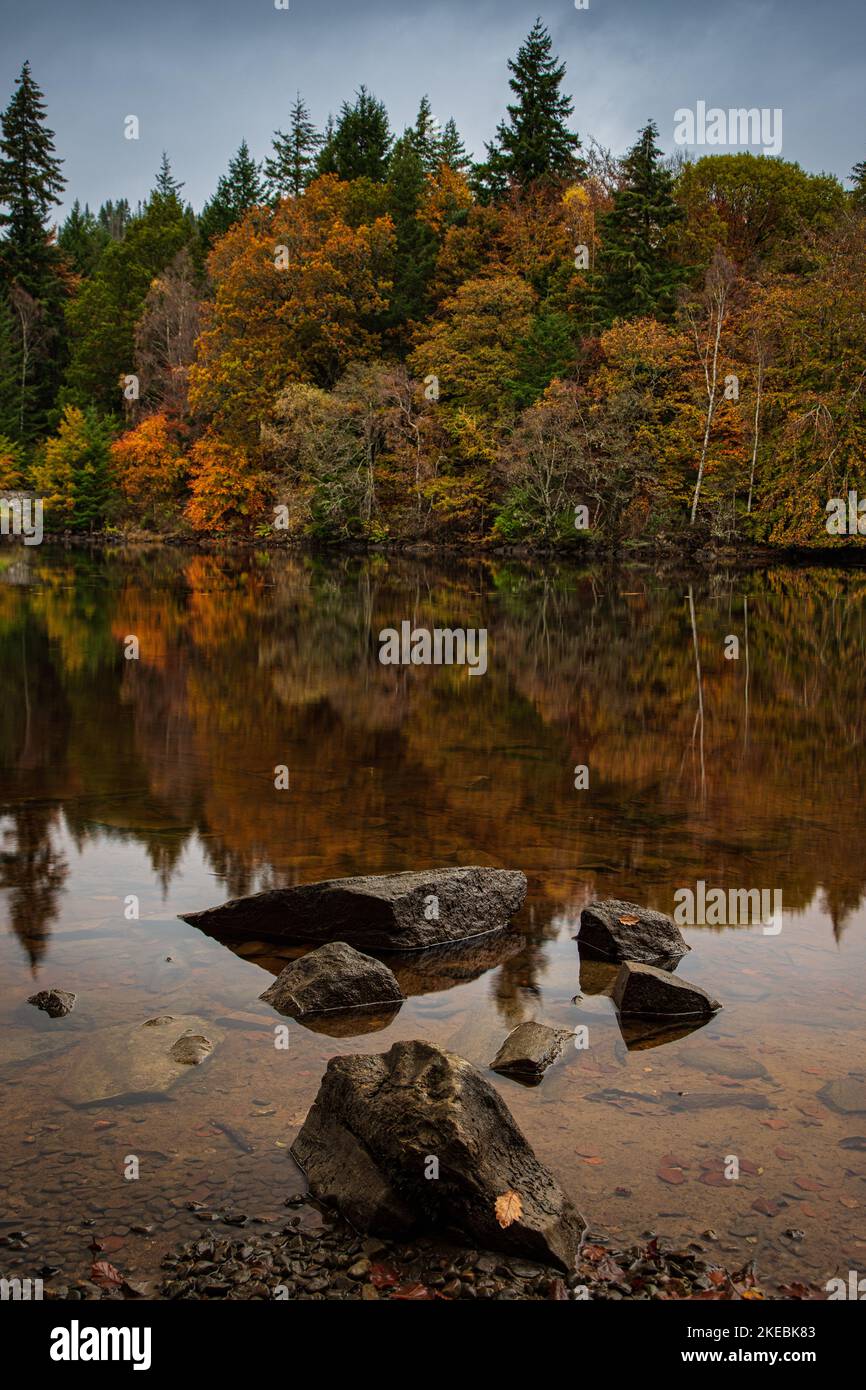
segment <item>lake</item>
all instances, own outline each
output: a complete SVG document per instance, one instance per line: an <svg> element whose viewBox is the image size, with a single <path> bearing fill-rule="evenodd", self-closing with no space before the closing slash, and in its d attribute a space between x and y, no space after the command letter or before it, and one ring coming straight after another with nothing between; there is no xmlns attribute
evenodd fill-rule
<svg viewBox="0 0 866 1390"><path fill-rule="evenodd" d="M0 550L0 1098L0 1263L8 1276L58 1267L69 1281L88 1275L93 1239L128 1277L154 1278L166 1248L200 1232L203 1212L239 1213L279 1227L285 1199L305 1187L288 1151L335 1053L385 1051L395 1039L428 1038L480 1066L594 1231L631 1241L649 1230L676 1241L709 1240L731 1268L754 1259L768 1286L842 1276L866 1262L866 1142L862 1095L866 1068L866 854L866 701L866 571L782 568L699 577L658 570L368 556L317 557L283 552L196 553L165 548L90 553L46 549ZM268 886L460 863L522 868L529 880L528 903L509 931L396 967L407 1002L359 1035L336 1036L289 1021L289 1049L274 1047L275 1012L258 998L292 951L258 942L222 945L177 917ZM678 970L724 1003L708 1025L681 1036L623 1036L610 996L615 969L578 958L580 908L594 896L620 897L673 914L676 892L697 886L781 892L778 922L684 927L691 951ZM115 1052L120 1031L166 1013L200 1018L218 1046L159 1100L72 1103L73 1078ZM381 665L379 631L412 625L487 630L487 672L474 678L465 667ZM579 1031L563 1057L534 1089L486 1070L509 1029L530 1018ZM75 991L75 1011L54 1021L26 1001L47 986Z"/></svg>

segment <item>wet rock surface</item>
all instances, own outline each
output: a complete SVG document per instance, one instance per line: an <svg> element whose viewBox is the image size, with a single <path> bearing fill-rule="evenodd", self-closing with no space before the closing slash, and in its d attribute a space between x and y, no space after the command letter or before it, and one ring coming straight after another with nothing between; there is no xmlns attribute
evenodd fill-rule
<svg viewBox="0 0 866 1390"><path fill-rule="evenodd" d="M79 1043L69 1055L68 1065L60 1080L58 1090L62 1098L75 1105L90 1105L126 1097L161 1097L183 1076L189 1074L191 1062L201 1062L222 1038L222 1031L196 1015L160 1015L132 1027L125 1025L100 1030Z"/></svg>
<svg viewBox="0 0 866 1390"><path fill-rule="evenodd" d="M270 890L201 912L184 915L183 920L216 937L249 933L263 939L306 942L346 941L358 948L385 951L410 951L476 937L502 928L523 904L527 884L523 872L474 866L376 876L362 876Z"/></svg>
<svg viewBox="0 0 866 1390"><path fill-rule="evenodd" d="M70 1013L75 1005L76 997L74 993L60 989L50 988L36 993L28 998L28 1003L45 1012L52 1018L64 1017Z"/></svg>
<svg viewBox="0 0 866 1390"><path fill-rule="evenodd" d="M622 964L615 984L612 997L622 1016L664 1020L672 1018L698 1018L709 1017L721 1009L722 1005L699 986L680 979L663 970L639 962L627 961Z"/></svg>
<svg viewBox="0 0 866 1390"><path fill-rule="evenodd" d="M527 1021L520 1024L508 1034L490 1065L491 1069L499 1073L512 1076L529 1084L536 1084L540 1082L547 1068L558 1059L571 1035L567 1030L553 1028L535 1021Z"/></svg>
<svg viewBox="0 0 866 1390"><path fill-rule="evenodd" d="M387 1005L400 1005L404 1000L396 978L388 966L342 942L332 942L324 945L286 966L274 982L260 997L284 1015L299 1019L306 1016Z"/></svg>
<svg viewBox="0 0 866 1390"><path fill-rule="evenodd" d="M577 939L580 952L604 960L620 962L628 960L647 964L671 971L690 949L672 918L659 912L623 900L609 899L591 902L583 910Z"/></svg>
<svg viewBox="0 0 866 1390"><path fill-rule="evenodd" d="M489 1247L571 1269L585 1223L548 1171L535 1156L499 1095L470 1063L425 1041L397 1042L385 1055L336 1057L330 1061L315 1102L291 1150L305 1174L315 1197L338 1210L357 1229L398 1239L434 1228ZM503 1225L496 1201L510 1194L520 1199L514 1214ZM429 1176L431 1158L436 1161L436 1176Z"/></svg>
<svg viewBox="0 0 866 1390"><path fill-rule="evenodd" d="M847 1076L828 1082L818 1093L819 1097L832 1109L841 1114L859 1114L866 1113L866 1078L852 1073Z"/></svg>

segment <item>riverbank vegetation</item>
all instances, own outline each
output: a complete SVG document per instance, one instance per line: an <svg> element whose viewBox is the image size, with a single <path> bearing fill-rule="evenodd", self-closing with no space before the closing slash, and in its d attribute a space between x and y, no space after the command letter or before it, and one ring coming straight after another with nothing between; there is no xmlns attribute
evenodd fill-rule
<svg viewBox="0 0 866 1390"><path fill-rule="evenodd" d="M203 210L192 211L165 155L146 204L106 201L95 213L77 201L58 229L52 224L65 184L42 94L26 62L1 122L0 167L0 487L44 497L51 531L298 537L324 541L580 544L581 540L827 545L826 502L857 487L866 434L866 163L855 167L852 189L781 158L746 152L689 159L666 156L651 120L621 158L576 131L593 113L575 112L565 73L539 20L511 64L508 111L479 161L469 157L454 121L438 122L424 97L414 125L395 137L385 106L363 86L319 133L299 95L268 156L258 162L244 140Z"/></svg>

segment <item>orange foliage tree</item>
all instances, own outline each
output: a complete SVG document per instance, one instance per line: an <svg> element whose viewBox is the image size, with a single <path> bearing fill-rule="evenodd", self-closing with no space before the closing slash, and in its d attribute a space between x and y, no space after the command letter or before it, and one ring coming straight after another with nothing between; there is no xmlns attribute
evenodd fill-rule
<svg viewBox="0 0 866 1390"><path fill-rule="evenodd" d="M116 439L110 448L117 481L123 496L134 507L136 515L147 521L160 521L173 511L181 492L186 472L186 463L177 436L177 429L163 412L145 417L135 428Z"/></svg>
<svg viewBox="0 0 866 1390"><path fill-rule="evenodd" d="M283 199L274 210L255 208L217 243L208 261L214 293L197 346L197 360L190 373L190 403L234 439L253 445L279 391L294 380L330 388L352 361L372 357L380 344L375 321L387 306L386 268L394 239L391 219L361 208L360 214L372 220L356 222L359 211L351 185L329 175L313 182L301 199Z"/></svg>
<svg viewBox="0 0 866 1390"><path fill-rule="evenodd" d="M250 461L247 451L241 446L228 443L209 431L190 449L189 460L191 468L190 487L191 495L184 512L194 529L203 532L222 532L235 530L261 517L265 511L264 480Z"/></svg>

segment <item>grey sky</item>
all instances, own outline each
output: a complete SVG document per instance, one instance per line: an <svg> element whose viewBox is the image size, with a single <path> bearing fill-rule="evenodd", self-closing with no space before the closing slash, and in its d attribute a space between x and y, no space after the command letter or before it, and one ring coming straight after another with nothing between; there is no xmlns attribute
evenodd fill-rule
<svg viewBox="0 0 866 1390"><path fill-rule="evenodd" d="M665 149L673 149L674 112L704 99L709 106L783 108L785 157L846 177L853 163L866 157L866 5L858 0L591 0L587 11L566 0L289 0L289 11L277 10L270 0L0 0L0 104L5 106L20 64L28 56L46 100L69 185L67 196L97 205L107 197L145 198L164 147L194 206L199 209L244 136L259 159L269 150L273 128L284 125L296 89L300 89L319 125L363 82L386 102L395 128L410 122L425 90L441 122L453 114L468 146L480 155L509 99L506 64L540 12L568 69L567 86L575 101L575 127L622 152L648 117L656 119ZM125 140L122 121L130 113L140 117L141 139Z"/></svg>

